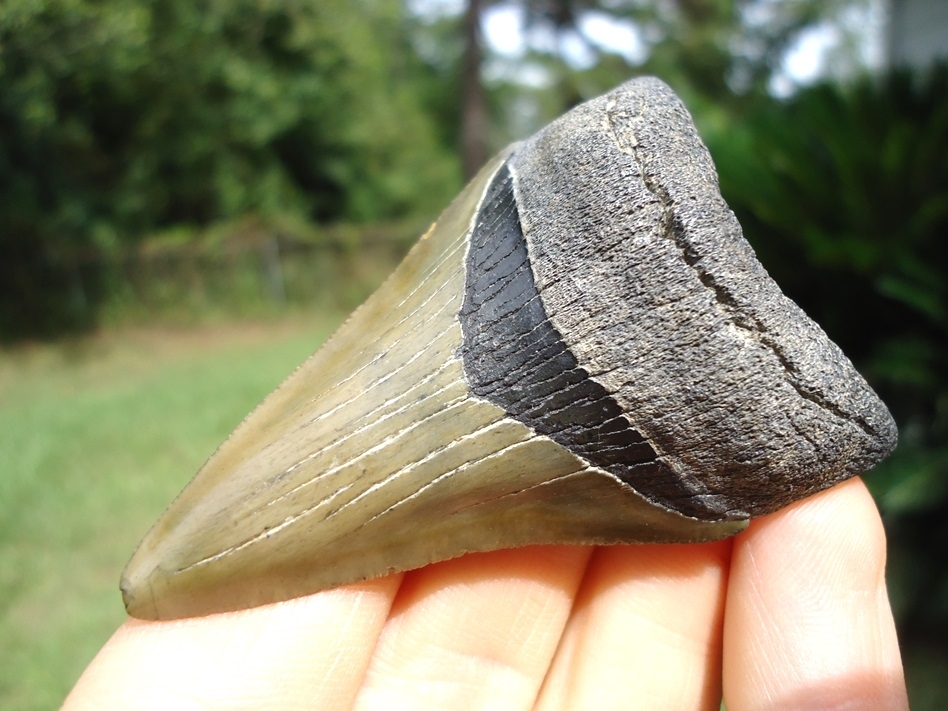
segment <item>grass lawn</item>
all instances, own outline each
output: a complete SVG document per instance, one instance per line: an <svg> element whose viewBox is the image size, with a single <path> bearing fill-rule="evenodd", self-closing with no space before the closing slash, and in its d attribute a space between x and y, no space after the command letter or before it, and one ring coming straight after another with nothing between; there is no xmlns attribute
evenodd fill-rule
<svg viewBox="0 0 948 711"><path fill-rule="evenodd" d="M29 347L0 353L0 660L0 708L10 711L57 708L80 673L125 616L117 585L121 569L147 528L216 447L255 404L321 343L342 318L342 313L329 316L299 316L270 325L217 326L188 331L165 329L112 333L77 343Z"/></svg>

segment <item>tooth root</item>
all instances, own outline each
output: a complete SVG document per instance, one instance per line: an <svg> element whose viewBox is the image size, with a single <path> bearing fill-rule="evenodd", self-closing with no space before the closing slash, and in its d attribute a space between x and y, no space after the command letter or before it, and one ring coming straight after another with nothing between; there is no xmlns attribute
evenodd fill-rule
<svg viewBox="0 0 948 711"><path fill-rule="evenodd" d="M234 431L148 533L125 570L121 586L130 615L155 619L194 616L273 602L477 551L544 543L598 544L719 539L742 530L750 516L766 513L869 467L894 447L895 430L888 412L835 346L781 293L758 264L719 195L712 166L682 106L664 85L644 79L587 104L492 161L455 200L389 279L329 340Z"/></svg>

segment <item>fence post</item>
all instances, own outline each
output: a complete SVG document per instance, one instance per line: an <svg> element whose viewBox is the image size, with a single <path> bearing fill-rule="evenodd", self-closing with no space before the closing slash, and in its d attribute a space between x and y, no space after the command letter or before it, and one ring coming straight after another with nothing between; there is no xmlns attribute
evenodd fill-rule
<svg viewBox="0 0 948 711"><path fill-rule="evenodd" d="M263 245L264 278L272 299L281 307L285 306L286 300L285 281L281 261L278 235L272 233Z"/></svg>

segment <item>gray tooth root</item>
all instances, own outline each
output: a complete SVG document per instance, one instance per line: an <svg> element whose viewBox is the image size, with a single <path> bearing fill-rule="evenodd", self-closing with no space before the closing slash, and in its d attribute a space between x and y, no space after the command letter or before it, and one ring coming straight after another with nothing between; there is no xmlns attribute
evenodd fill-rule
<svg viewBox="0 0 948 711"><path fill-rule="evenodd" d="M533 544L598 544L715 540L742 531L750 516L768 513L871 467L894 448L897 431L887 410L835 345L779 289L760 266L718 191L715 169L683 105L663 83L641 78L573 110L528 140L501 153L465 188L382 287L307 361L234 431L148 533L124 571L121 586L130 615L156 620L201 615L283 600L473 552Z"/></svg>

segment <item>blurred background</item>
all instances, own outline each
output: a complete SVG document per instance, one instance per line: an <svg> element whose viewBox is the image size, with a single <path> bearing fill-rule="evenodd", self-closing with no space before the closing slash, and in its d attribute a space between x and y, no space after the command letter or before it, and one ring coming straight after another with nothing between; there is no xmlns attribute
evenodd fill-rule
<svg viewBox="0 0 948 711"><path fill-rule="evenodd" d="M948 189L948 3L938 0L323 0L2 0L0 15L0 708L53 709L124 615L116 585L121 567L151 522L229 431L369 293L482 162L509 141L525 137L558 114L632 76L653 73L672 85L687 103L718 165L723 193L774 279L837 341L888 403L900 424L901 442L895 455L866 477L884 517L891 544L888 573L914 709L944 709L948 690Z"/></svg>

